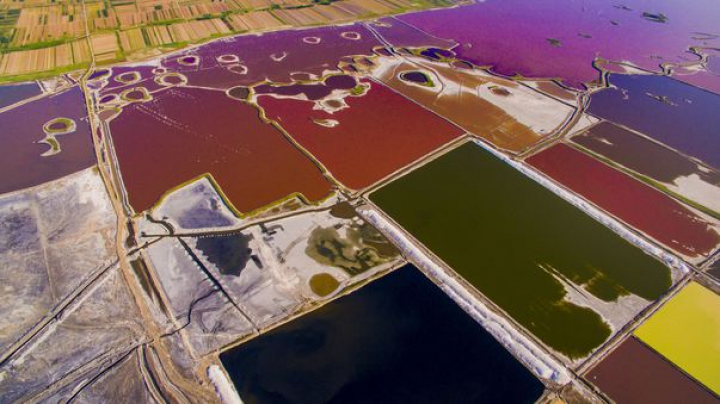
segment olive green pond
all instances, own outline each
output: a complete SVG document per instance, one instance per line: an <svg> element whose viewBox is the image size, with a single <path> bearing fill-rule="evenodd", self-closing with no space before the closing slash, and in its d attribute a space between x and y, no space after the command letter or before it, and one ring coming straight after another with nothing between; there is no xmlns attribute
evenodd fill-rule
<svg viewBox="0 0 720 404"><path fill-rule="evenodd" d="M370 199L480 291L551 348L573 359L584 357L611 335L610 327L599 314L589 308L576 305L566 299L566 287L572 287L582 293L610 302L623 295L634 294L649 300L656 299L671 286L671 271L659 261L648 255L575 207L474 143L467 143L372 193Z"/></svg>

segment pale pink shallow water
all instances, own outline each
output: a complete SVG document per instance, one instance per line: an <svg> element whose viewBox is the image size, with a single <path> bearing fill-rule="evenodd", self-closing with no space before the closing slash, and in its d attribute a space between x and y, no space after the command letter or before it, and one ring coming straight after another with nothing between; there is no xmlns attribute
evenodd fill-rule
<svg viewBox="0 0 720 404"><path fill-rule="evenodd" d="M489 0L469 6L403 15L400 19L434 35L451 38L460 43L456 51L460 57L481 65L492 65L497 73L511 76L517 73L530 77L558 78L570 85L578 87L599 76L591 64L596 56L615 61L628 61L645 69L659 71L659 63L687 61L697 59L687 51L690 46L720 47L720 39L698 39L697 33L720 34L720 2L716 0L697 0L690 2L671 0L646 1L640 0L621 0L617 2L602 0ZM653 22L643 17L643 12L662 13L669 19L665 23ZM547 39L560 40L559 46L552 45Z"/></svg>

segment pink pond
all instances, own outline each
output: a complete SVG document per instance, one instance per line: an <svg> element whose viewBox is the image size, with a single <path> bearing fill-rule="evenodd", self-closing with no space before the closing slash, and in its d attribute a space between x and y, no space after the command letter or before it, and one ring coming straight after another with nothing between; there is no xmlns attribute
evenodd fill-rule
<svg viewBox="0 0 720 404"><path fill-rule="evenodd" d="M718 33L720 10L720 2L713 0L700 0L689 2L662 0L651 2L639 0L623 0L616 2L601 0L576 1L568 0L487 0L470 6L408 14L398 18L433 35L454 39L459 43L457 50L459 56L480 65L492 65L496 72L510 76L517 73L531 77L558 78L576 87L597 78L597 72L591 65L596 56L615 61L628 61L642 68L658 71L661 62L677 62L696 59L688 51L690 46L720 46L720 39L699 38L697 33ZM656 22L642 15L646 12L656 15L661 13L668 18L664 22Z"/></svg>

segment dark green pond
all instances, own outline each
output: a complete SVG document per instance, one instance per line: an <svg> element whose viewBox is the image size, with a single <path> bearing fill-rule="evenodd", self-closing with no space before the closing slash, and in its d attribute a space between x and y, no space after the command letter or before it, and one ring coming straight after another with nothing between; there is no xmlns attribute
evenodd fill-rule
<svg viewBox="0 0 720 404"><path fill-rule="evenodd" d="M364 403L530 403L538 399L543 392L544 386L490 335L413 266L408 265L366 286L319 309L220 355L221 360L245 404L262 403L339 403L343 404Z"/></svg>
<svg viewBox="0 0 720 404"><path fill-rule="evenodd" d="M609 337L610 329L594 311L567 302L564 298L566 292L558 277L571 281L579 291L611 302L621 295L631 293L650 300L657 298L672 285L669 269L576 208L473 143L468 143L376 191L370 196L373 201L472 284L548 345L572 358L583 357Z"/></svg>

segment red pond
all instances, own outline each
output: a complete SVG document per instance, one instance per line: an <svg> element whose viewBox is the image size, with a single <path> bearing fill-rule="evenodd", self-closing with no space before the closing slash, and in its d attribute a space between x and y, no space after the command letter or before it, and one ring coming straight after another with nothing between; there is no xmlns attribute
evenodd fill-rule
<svg viewBox="0 0 720 404"><path fill-rule="evenodd" d="M364 188L458 137L463 133L460 129L381 85L373 82L370 89L361 97L347 96L345 101L349 107L332 113L313 109L315 102L292 99L277 99L271 96L258 96L258 103L266 112L267 117L276 121L298 142L325 165L337 179L350 188L356 190ZM338 121L335 127L319 125L324 120Z"/></svg>
<svg viewBox="0 0 720 404"><path fill-rule="evenodd" d="M665 404L680 403L708 404L719 403L713 394L683 373L637 339L630 337L588 373L587 378L601 388L603 392L619 403Z"/></svg>
<svg viewBox="0 0 720 404"><path fill-rule="evenodd" d="M708 255L720 241L720 235L709 223L676 201L646 185L564 144L558 144L527 159L528 163L544 173L597 205L601 208L667 246L684 255L694 257Z"/></svg>
<svg viewBox="0 0 720 404"><path fill-rule="evenodd" d="M317 201L330 193L330 185L316 166L290 143L277 129L259 119L258 111L248 104L229 98L222 92L190 88L173 88L156 94L151 102L128 105L119 116L111 121L112 136L123 179L132 207L138 212L150 208L170 189L205 173L211 173L233 205L243 213L265 206L295 192L301 193L311 201Z"/></svg>

